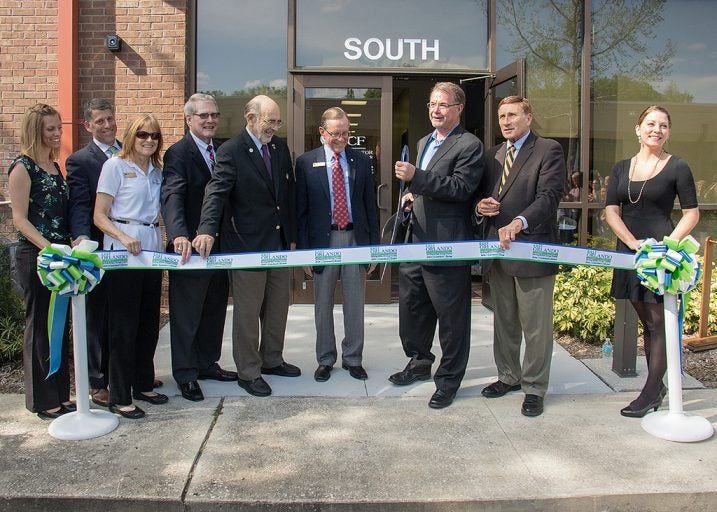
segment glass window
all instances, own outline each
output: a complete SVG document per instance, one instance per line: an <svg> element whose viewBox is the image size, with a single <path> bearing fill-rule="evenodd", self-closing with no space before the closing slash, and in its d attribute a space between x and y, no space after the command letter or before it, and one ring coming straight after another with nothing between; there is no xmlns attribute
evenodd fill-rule
<svg viewBox="0 0 717 512"><path fill-rule="evenodd" d="M496 0L496 59L498 68L508 65L518 59L526 59L526 94L533 108L533 120L531 128L536 134L554 139L561 144L566 160L566 175L564 181L562 203L558 211L557 218L561 244L577 244L583 210L576 203L592 197L592 190L584 194L586 183L580 168L580 87L583 23L583 1L560 2L528 0Z"/></svg>
<svg viewBox="0 0 717 512"><path fill-rule="evenodd" d="M287 112L287 50L288 4L286 0L214 0L197 2L197 91L215 95L222 115L217 139L224 140L237 134L245 125L243 113L245 103L257 94L266 94L278 103L285 119ZM284 124L278 135L286 138L286 124Z"/></svg>
<svg viewBox="0 0 717 512"><path fill-rule="evenodd" d="M533 122L531 127L537 134L554 139L562 145L566 160L567 173L564 184L564 200L569 200L568 193L571 188L571 174L580 171L580 84L582 47L583 1L561 2L538 0L496 0L496 64L498 69L518 59L526 59L527 74L526 78L527 96L533 107ZM574 192L580 196L580 190Z"/></svg>
<svg viewBox="0 0 717 512"><path fill-rule="evenodd" d="M717 115L717 91L710 73L717 65L717 36L712 23L717 15L717 3L707 0L669 0L665 2L631 2L618 8L612 0L593 0L593 54L591 58L591 123L592 151L590 167L593 176L602 187L615 162L632 157L639 149L634 129L639 115L649 105L658 104L670 111L672 123L670 138L665 147L667 152L680 156L689 163L695 179L700 207L717 205L717 133L714 120ZM706 234L715 233L715 211L702 210L700 222L692 234L702 243ZM679 220L679 210L675 210L673 218Z"/></svg>
<svg viewBox="0 0 717 512"><path fill-rule="evenodd" d="M454 0L444 4L429 0L398 1L394 0L359 0L339 2L332 0L302 0L296 2L296 67L334 67L411 68L477 70L487 70L487 15L486 0ZM450 5L450 13L445 7Z"/></svg>

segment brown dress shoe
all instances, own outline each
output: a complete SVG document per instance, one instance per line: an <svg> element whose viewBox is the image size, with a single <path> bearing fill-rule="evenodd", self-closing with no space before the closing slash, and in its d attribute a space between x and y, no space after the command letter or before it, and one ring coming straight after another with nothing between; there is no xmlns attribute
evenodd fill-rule
<svg viewBox="0 0 717 512"><path fill-rule="evenodd" d="M109 393L107 389L94 389L90 388L90 397L93 403L102 407L108 407Z"/></svg>

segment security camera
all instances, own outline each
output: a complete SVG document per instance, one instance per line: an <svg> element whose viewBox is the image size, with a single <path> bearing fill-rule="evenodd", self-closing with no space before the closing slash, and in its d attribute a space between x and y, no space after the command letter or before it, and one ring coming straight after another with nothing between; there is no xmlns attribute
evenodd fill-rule
<svg viewBox="0 0 717 512"><path fill-rule="evenodd" d="M106 48L112 52L117 52L121 51L122 42L120 37L116 34L106 35Z"/></svg>

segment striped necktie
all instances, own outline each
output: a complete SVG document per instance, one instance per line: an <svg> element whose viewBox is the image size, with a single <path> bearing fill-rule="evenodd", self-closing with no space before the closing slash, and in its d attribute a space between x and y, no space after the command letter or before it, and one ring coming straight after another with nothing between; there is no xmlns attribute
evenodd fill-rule
<svg viewBox="0 0 717 512"><path fill-rule="evenodd" d="M207 147L210 163L210 172L213 172L216 162L214 150L214 149L211 143Z"/></svg>
<svg viewBox="0 0 717 512"><path fill-rule="evenodd" d="M110 157L117 155L119 151L118 150L114 145L110 145L106 151L107 156Z"/></svg>
<svg viewBox="0 0 717 512"><path fill-rule="evenodd" d="M507 181L511 168L513 164L515 152L515 145L511 145L506 152L506 156L504 161L503 172L501 177L501 181L499 189L499 195L502 191L503 187Z"/></svg>

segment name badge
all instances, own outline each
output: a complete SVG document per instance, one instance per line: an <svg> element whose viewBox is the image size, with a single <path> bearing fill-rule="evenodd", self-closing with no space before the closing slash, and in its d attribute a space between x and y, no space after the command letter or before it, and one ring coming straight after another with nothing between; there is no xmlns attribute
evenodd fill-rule
<svg viewBox="0 0 717 512"><path fill-rule="evenodd" d="M313 165L313 167L324 167L326 166L326 162L314 162Z"/></svg>
<svg viewBox="0 0 717 512"><path fill-rule="evenodd" d="M124 172L123 174L125 178L136 178L137 176L138 175L134 172L130 172L132 171L128 172Z"/></svg>

